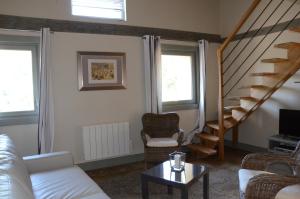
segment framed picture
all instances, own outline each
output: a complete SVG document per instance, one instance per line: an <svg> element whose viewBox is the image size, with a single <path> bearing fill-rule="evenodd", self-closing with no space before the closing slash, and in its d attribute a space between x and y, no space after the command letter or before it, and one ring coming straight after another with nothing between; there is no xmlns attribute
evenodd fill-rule
<svg viewBox="0 0 300 199"><path fill-rule="evenodd" d="M126 57L125 53L109 52L81 52L83 51L77 53L78 65L78 77L79 89L80 91L89 90L103 90L122 89L126 89Z"/></svg>

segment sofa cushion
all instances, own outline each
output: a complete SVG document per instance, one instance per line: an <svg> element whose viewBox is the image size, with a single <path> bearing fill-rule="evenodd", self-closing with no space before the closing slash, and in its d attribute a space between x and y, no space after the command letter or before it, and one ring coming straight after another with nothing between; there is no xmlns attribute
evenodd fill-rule
<svg viewBox="0 0 300 199"><path fill-rule="evenodd" d="M152 138L147 141L147 146L150 147L174 147L178 146L178 143L176 139L172 138Z"/></svg>
<svg viewBox="0 0 300 199"><path fill-rule="evenodd" d="M276 199L299 199L300 193L300 184L298 184L294 185L288 186L280 190L277 194L275 198Z"/></svg>
<svg viewBox="0 0 300 199"><path fill-rule="evenodd" d="M8 136L4 135L0 135L0 174L5 174L10 176L14 181L18 182L21 187L22 185L24 189L27 189L27 191L32 193L32 187L30 178L26 166L23 161L17 154L14 146L12 141ZM6 181L4 182L0 182L3 183L8 182Z"/></svg>
<svg viewBox="0 0 300 199"><path fill-rule="evenodd" d="M35 173L31 175L31 179L34 193L36 199L55 199L59 198L60 199L89 198L93 199L94 195L102 196L95 198L104 199L110 199L87 175L84 171L77 167L70 167L65 169L53 170L45 172Z"/></svg>
<svg viewBox="0 0 300 199"><path fill-rule="evenodd" d="M239 172L239 188L241 193L245 193L247 185L250 179L255 176L262 174L266 174L267 173L272 174L269 172L257 170L244 169L240 169Z"/></svg>
<svg viewBox="0 0 300 199"><path fill-rule="evenodd" d="M5 174L0 174L0 198L2 199L6 198L15 199L23 198L21 199L34 199L34 196L32 192L25 188L14 178L9 175Z"/></svg>

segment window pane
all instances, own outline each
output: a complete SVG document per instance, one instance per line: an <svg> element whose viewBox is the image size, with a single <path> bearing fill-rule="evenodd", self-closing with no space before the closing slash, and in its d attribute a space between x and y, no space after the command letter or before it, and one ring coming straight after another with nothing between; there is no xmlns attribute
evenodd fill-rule
<svg viewBox="0 0 300 199"><path fill-rule="evenodd" d="M192 84L192 56L170 55L162 55L162 102L178 101L187 100L192 100L193 98L192 89L193 91Z"/></svg>
<svg viewBox="0 0 300 199"><path fill-rule="evenodd" d="M29 50L14 50L0 49L0 113L3 112L29 111L34 111L34 102L33 85L32 62L32 52Z"/></svg>
<svg viewBox="0 0 300 199"><path fill-rule="evenodd" d="M118 10L113 10L98 8L87 7L73 6L72 11L73 15L85 16L94 17L105 18L118 19L122 19L122 11Z"/></svg>
<svg viewBox="0 0 300 199"><path fill-rule="evenodd" d="M124 19L125 17L123 12L125 9L125 1L123 0L72 0L72 14L75 15L81 16L96 17L102 18L119 19Z"/></svg>

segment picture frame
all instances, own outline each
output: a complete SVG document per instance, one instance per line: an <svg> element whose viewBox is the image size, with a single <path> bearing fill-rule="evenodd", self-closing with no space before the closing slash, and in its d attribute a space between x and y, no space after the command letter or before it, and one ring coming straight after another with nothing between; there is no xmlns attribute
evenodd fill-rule
<svg viewBox="0 0 300 199"><path fill-rule="evenodd" d="M77 53L78 75L78 85L80 91L94 90L105 90L122 89L126 89L126 54L121 52L93 52L79 51Z"/></svg>

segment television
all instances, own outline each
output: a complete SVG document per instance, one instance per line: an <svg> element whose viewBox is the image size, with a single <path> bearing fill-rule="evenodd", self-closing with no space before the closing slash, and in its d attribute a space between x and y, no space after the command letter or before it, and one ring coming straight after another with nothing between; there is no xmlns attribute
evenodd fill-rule
<svg viewBox="0 0 300 199"><path fill-rule="evenodd" d="M300 139L300 110L296 110L280 109L279 112L279 134L282 136L289 137L293 138Z"/></svg>

